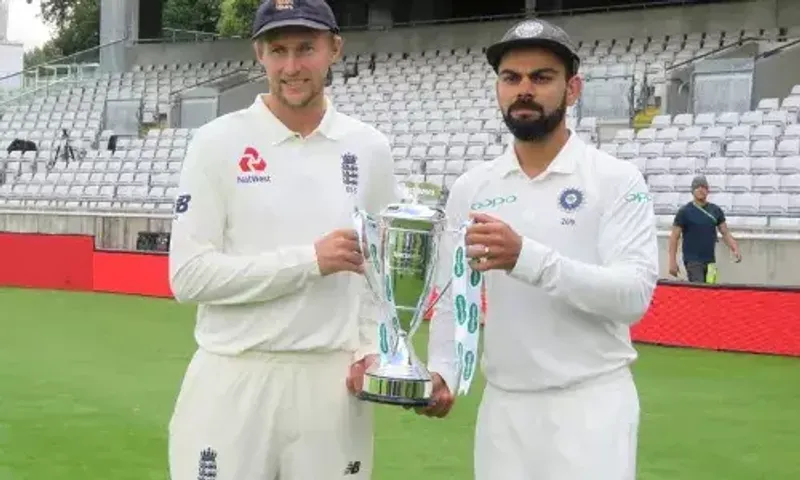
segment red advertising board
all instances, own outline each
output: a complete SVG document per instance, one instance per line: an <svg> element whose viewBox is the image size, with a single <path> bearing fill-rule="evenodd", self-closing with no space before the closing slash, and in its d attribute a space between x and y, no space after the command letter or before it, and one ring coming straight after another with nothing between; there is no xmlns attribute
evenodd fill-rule
<svg viewBox="0 0 800 480"><path fill-rule="evenodd" d="M664 282L658 286L651 306L644 318L631 331L636 341L666 345L721 350L800 356L800 289L782 289L754 286L699 286ZM171 298L168 274L168 259L166 255L135 252L95 251L93 238L88 236L0 233L0 286L104 292Z"/></svg>

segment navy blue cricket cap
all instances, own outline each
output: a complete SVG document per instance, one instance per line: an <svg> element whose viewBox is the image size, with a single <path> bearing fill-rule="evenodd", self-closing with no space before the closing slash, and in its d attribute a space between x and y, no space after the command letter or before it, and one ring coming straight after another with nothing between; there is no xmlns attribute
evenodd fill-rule
<svg viewBox="0 0 800 480"><path fill-rule="evenodd" d="M487 48L486 55L488 62L497 74L499 65L506 53L515 49L536 46L547 48L561 58L573 73L577 73L580 64L580 60L576 46L566 32L558 26L541 19L530 19L519 22L506 32L502 39Z"/></svg>
<svg viewBox="0 0 800 480"><path fill-rule="evenodd" d="M267 32L278 28L296 26L339 33L339 28L333 12L325 0L266 0L259 7L254 18L251 38L256 39Z"/></svg>

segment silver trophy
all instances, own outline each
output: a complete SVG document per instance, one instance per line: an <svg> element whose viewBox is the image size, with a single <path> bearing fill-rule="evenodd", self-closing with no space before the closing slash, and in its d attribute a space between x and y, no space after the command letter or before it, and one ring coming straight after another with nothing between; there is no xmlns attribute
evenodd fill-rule
<svg viewBox="0 0 800 480"><path fill-rule="evenodd" d="M380 306L379 339L381 358L366 371L360 398L371 402L407 406L424 406L429 404L432 392L432 376L416 355L411 340L431 306L430 302L440 241L448 226L443 208L423 204L413 200L407 203L390 204L375 218L360 212L355 213L357 228L362 240L362 249L365 259L365 277Z"/></svg>
<svg viewBox="0 0 800 480"><path fill-rule="evenodd" d="M359 398L370 402L406 406L425 406L430 404L432 393L432 376L414 352L412 339L426 315L434 305L431 299L442 240L455 240L451 278L438 294L437 300L451 287L455 322L455 349L453 353L459 376L455 386L459 394L466 394L474 377L479 333L480 299L483 275L472 270L467 261L464 241L465 225L451 229L443 207L447 196L443 181L441 190L419 182L413 182L400 203L391 204L374 217L355 207L353 219L365 260L365 276L369 287L379 304L378 330L380 361L367 368ZM358 191L353 186L357 181L357 158L347 153L342 160L343 181L352 195Z"/></svg>

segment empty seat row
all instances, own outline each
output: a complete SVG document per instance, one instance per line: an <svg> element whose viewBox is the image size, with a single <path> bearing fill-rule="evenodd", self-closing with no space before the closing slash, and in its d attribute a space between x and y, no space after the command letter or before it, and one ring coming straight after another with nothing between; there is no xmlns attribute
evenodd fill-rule
<svg viewBox="0 0 800 480"><path fill-rule="evenodd" d="M653 118L651 124L652 128L660 129L673 126L678 127L686 127L693 126L709 127L714 125L731 127L739 125L757 125L774 123L778 124L793 123L797 122L797 114L800 109L800 93L796 94L793 93L785 98L782 105L775 109L741 112L699 113L695 115L690 113L678 114L674 116L668 115L658 115Z"/></svg>
<svg viewBox="0 0 800 480"><path fill-rule="evenodd" d="M737 156L763 157L780 156L793 156L800 155L800 138L789 138L784 140L762 139L753 141L747 140L731 140L721 144L710 140L702 140L692 141L680 140L668 142L651 142L645 143L631 142L622 144L610 143L604 143L599 146L600 149L612 155L625 159L637 157L682 157L686 156L706 158L721 155L732 157Z"/></svg>
<svg viewBox="0 0 800 480"><path fill-rule="evenodd" d="M676 174L752 174L756 175L773 174L789 174L800 173L800 156L780 157L731 157L716 156L708 158L688 157L637 157L629 159L646 175L671 173Z"/></svg>
<svg viewBox="0 0 800 480"><path fill-rule="evenodd" d="M736 230L749 230L755 232L768 233L784 233L797 234L800 230L800 217L796 216L758 215L731 215L726 218L726 222L731 229ZM671 228L674 220L674 213L667 213L656 214L656 223L659 228L666 230Z"/></svg>
<svg viewBox="0 0 800 480"><path fill-rule="evenodd" d="M69 186L61 185L41 185L32 184L25 186L16 186L12 187L0 185L0 207L28 207L32 206L47 207L74 207L87 206L87 202L98 201L108 201L117 202L116 208L122 209L138 202L149 202L151 210L169 211L174 203L177 188L173 185L103 185L99 184L82 186L78 185ZM70 206L70 202L78 203Z"/></svg>
<svg viewBox="0 0 800 480"><path fill-rule="evenodd" d="M712 192L720 192L743 193L749 192L766 193L780 192L785 193L800 194L800 174L778 175L774 174L758 175L740 174L742 175L708 175L707 179ZM691 182L695 175L689 174L678 175L670 174L656 174L647 176L647 182L652 192L682 192L687 193L691 192Z"/></svg>
<svg viewBox="0 0 800 480"><path fill-rule="evenodd" d="M736 193L721 192L713 195L712 201L721 207L727 216L744 215L762 215L766 216L775 215L800 215L800 195L793 195L786 193L756 193L752 192ZM657 192L653 194L654 209L657 214L674 214L682 206L692 200L685 192Z"/></svg>
<svg viewBox="0 0 800 480"><path fill-rule="evenodd" d="M425 170L429 173L462 173L465 169L465 162L474 160L481 162L495 158L501 154L503 150L501 145L492 145L487 148L480 146L472 146L468 147L458 146L447 148L443 146L434 146L429 148L416 146L409 149L404 149L403 156L395 155L395 171L403 173L414 171L422 161L425 165ZM395 147L396 151L404 147Z"/></svg>
<svg viewBox="0 0 800 480"><path fill-rule="evenodd" d="M502 143L502 136L491 134L485 132L481 133L449 133L438 134L426 133L422 134L400 133L389 132L385 130L381 130L386 134L392 134L390 138L393 147L409 147L441 144L442 145L481 145L486 146L494 144ZM389 123L376 126L379 130Z"/></svg>
<svg viewBox="0 0 800 480"><path fill-rule="evenodd" d="M68 121L79 120L101 120L102 116L101 109L90 111L65 111L61 112L53 111L22 111L18 112L12 111L0 114L0 129L8 129L13 128L20 129L25 122L41 123L44 122L68 120Z"/></svg>
<svg viewBox="0 0 800 480"><path fill-rule="evenodd" d="M141 160L164 160L182 161L185 155L185 148L176 148L172 149L164 148L156 150L141 150L137 149L112 151L110 150L89 150L84 157L72 159L71 164L81 161L90 164L97 160L114 160L118 163L125 159L136 161ZM19 151L3 152L0 156L0 166L6 162L12 166L18 163L23 165L32 161L41 160L50 160L56 158L56 150L45 151L29 151L23 152ZM58 151L59 161L62 157L64 151Z"/></svg>
<svg viewBox="0 0 800 480"><path fill-rule="evenodd" d="M374 125L380 132L395 134L418 134L429 133L434 135L442 133L456 137L460 134L494 134L506 131L501 120L497 119L492 119L488 120L470 120L466 121L462 120L445 121L417 122L410 123L404 122L390 123L384 122L380 122Z"/></svg>
<svg viewBox="0 0 800 480"><path fill-rule="evenodd" d="M782 126L776 124L752 126L748 125L740 125L732 127L716 126L702 127L698 126L680 127L669 127L661 129L649 128L644 128L637 131L632 129L621 129L617 131L611 143L621 143L636 142L640 143L656 141L665 142L679 140L694 141L703 139L718 142L729 140L748 140L773 139L800 138L800 124L795 123Z"/></svg>
<svg viewBox="0 0 800 480"><path fill-rule="evenodd" d="M9 162L4 165L0 163L0 170L12 175L11 179L19 177L21 182L25 182L31 175L43 172L54 174L64 173L69 174L98 172L103 173L146 172L180 172L182 161L168 161L164 159L139 159L129 161L72 161L66 164L62 161L58 161L52 169L48 171L45 164L34 164L22 162Z"/></svg>
<svg viewBox="0 0 800 480"><path fill-rule="evenodd" d="M33 196L25 199L5 199L0 196L0 208L28 210L34 209L52 212L68 212L81 211L106 212L110 214L125 213L158 214L163 215L168 214L172 211L174 203L167 194L161 201L158 196L152 197L153 201L145 202L128 199L115 199L104 196L94 196L88 195L77 198L72 197L59 199Z"/></svg>
<svg viewBox="0 0 800 480"><path fill-rule="evenodd" d="M152 128L148 130L146 135L148 138L157 137L182 137L191 138L196 130L197 129L183 128Z"/></svg>
<svg viewBox="0 0 800 480"><path fill-rule="evenodd" d="M164 171L160 172L146 173L136 171L96 173L52 172L48 173L24 174L5 184L11 187L23 189L30 185L51 186L73 186L77 187L91 185L177 185L179 178L177 173Z"/></svg>
<svg viewBox="0 0 800 480"><path fill-rule="evenodd" d="M496 101L486 98L475 99L471 98L449 98L434 100L415 100L409 101L401 100L387 101L365 95L333 95L333 100L338 109L346 113L346 110L364 112L406 112L410 113L421 111L427 112L465 110L497 109Z"/></svg>

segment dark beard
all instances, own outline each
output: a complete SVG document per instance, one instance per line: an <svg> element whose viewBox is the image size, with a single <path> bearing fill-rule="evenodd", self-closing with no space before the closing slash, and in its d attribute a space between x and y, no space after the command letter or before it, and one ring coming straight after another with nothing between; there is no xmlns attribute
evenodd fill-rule
<svg viewBox="0 0 800 480"><path fill-rule="evenodd" d="M507 127L516 139L526 142L533 142L540 141L548 137L562 122L566 114L567 107L565 94L560 105L556 110L549 114L545 114L543 107L531 100L520 99L510 106L507 112L503 113L503 119ZM511 117L511 113L519 109L527 109L539 112L539 117L534 119L523 119Z"/></svg>

